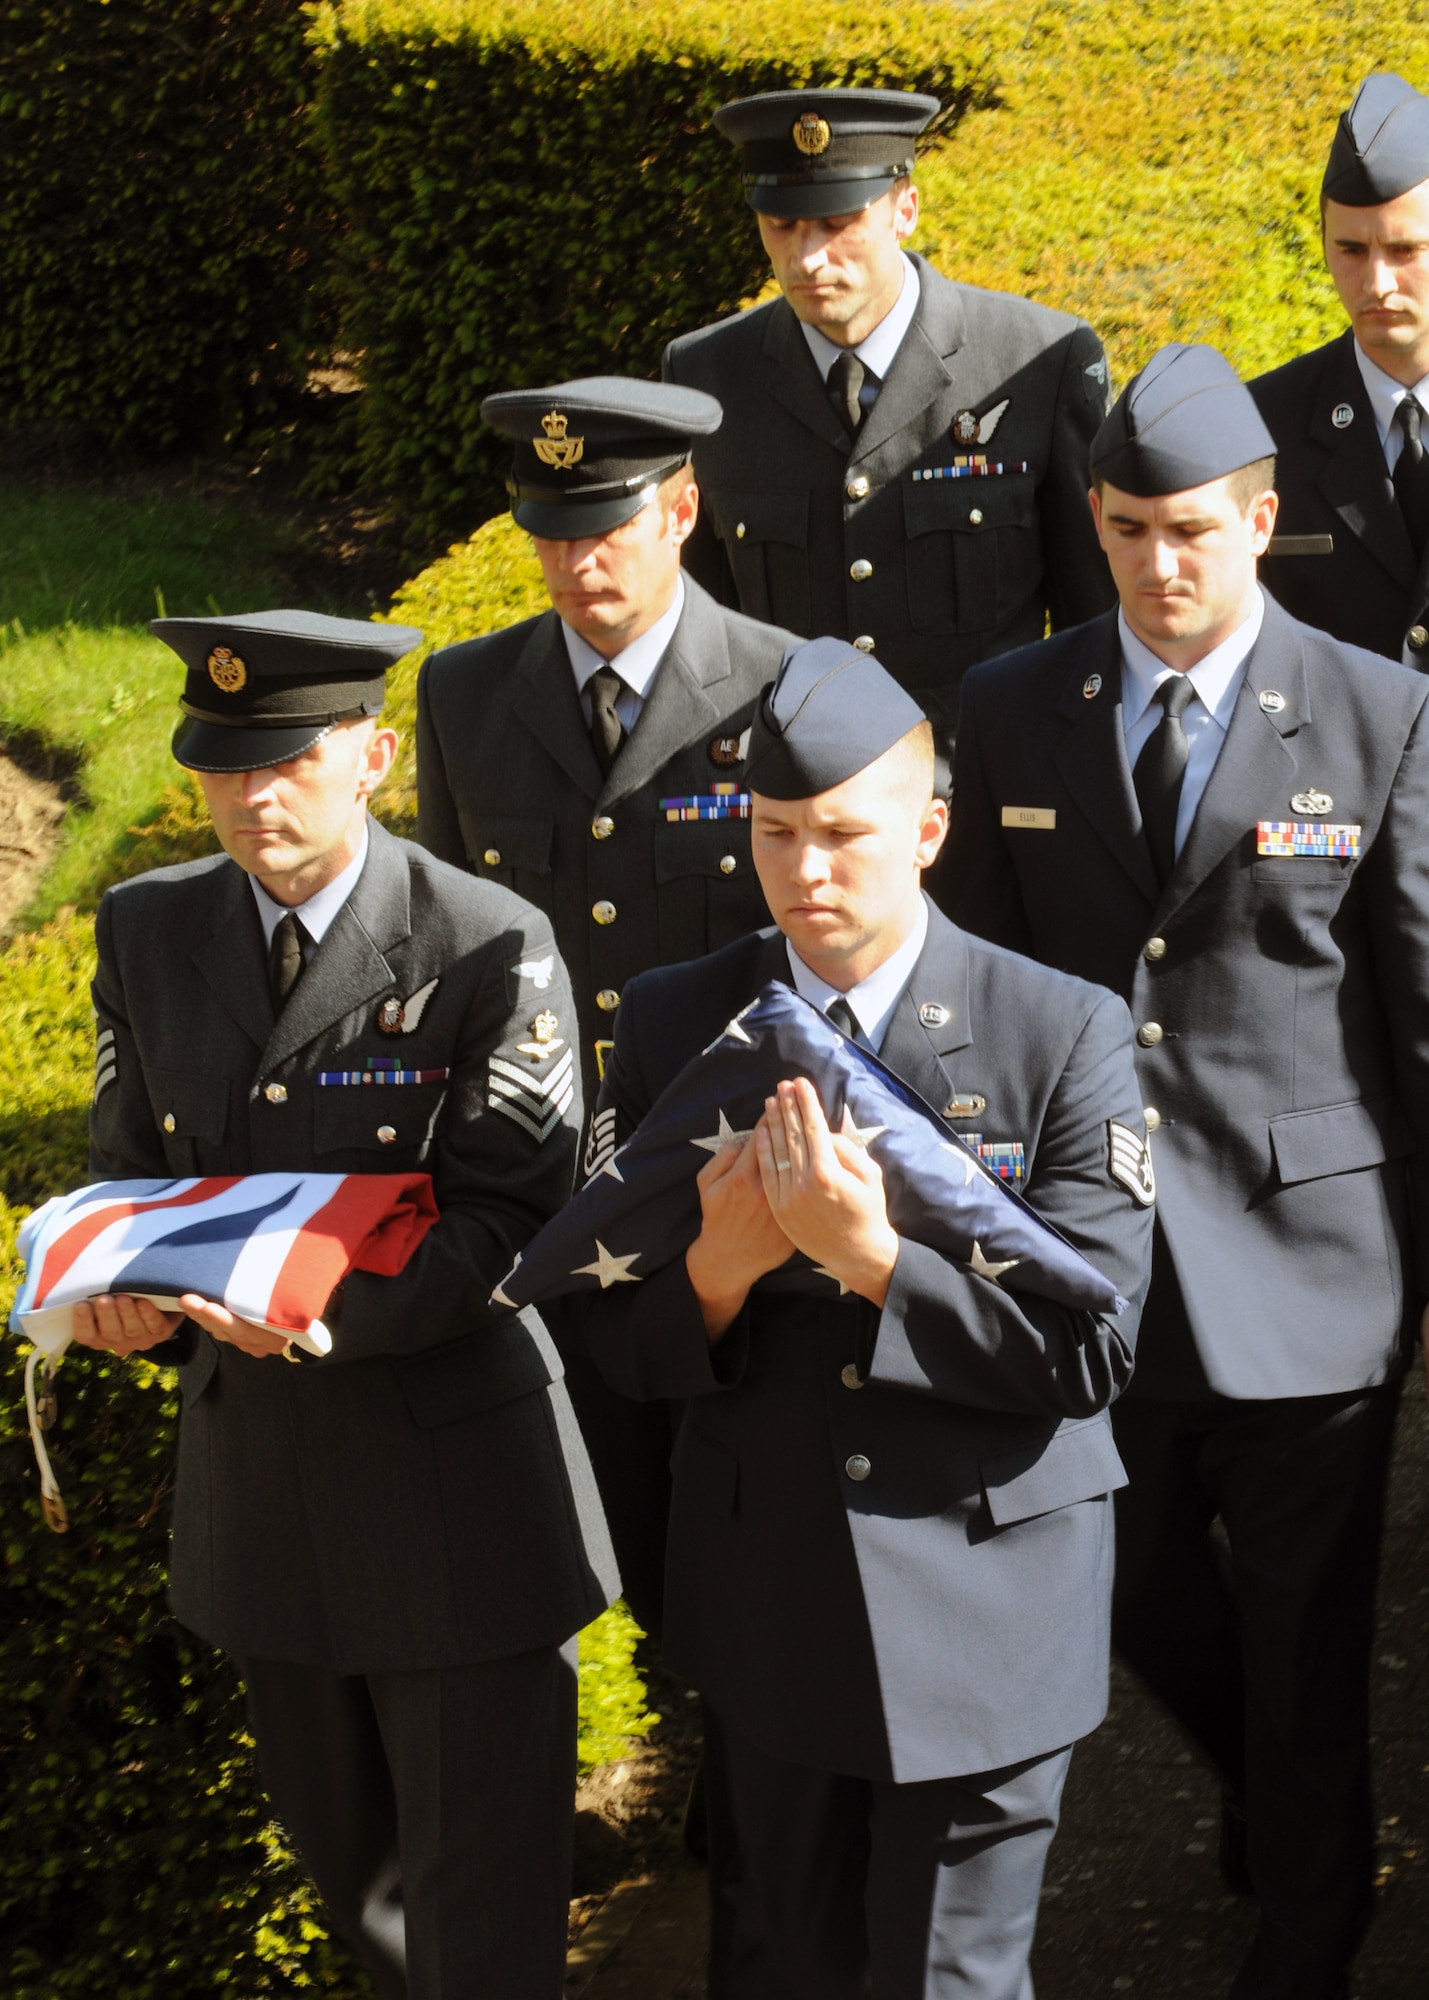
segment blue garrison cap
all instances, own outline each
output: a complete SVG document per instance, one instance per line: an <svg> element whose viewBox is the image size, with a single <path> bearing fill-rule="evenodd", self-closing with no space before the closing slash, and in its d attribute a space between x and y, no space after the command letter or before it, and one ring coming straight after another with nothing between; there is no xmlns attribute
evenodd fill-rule
<svg viewBox="0 0 1429 2000"><path fill-rule="evenodd" d="M694 441L719 429L724 412L716 397L673 384L618 377L598 377L492 395L482 402L482 416L492 428L515 442L512 474L506 483L517 525L542 538L573 539L603 534L639 513L661 481L689 461Z"/></svg>
<svg viewBox="0 0 1429 2000"><path fill-rule="evenodd" d="M745 772L747 788L771 799L792 800L810 798L841 784L874 762L926 717L915 701L872 656L836 638L821 638L798 645L785 654L778 675L758 705L752 726Z"/></svg>
<svg viewBox="0 0 1429 2000"><path fill-rule="evenodd" d="M1223 356L1212 347L1172 343L1162 348L1126 386L1094 437L1090 459L1093 476L1138 497L1157 497L1199 487L1275 453L1276 446L1249 391Z"/></svg>
<svg viewBox="0 0 1429 2000"><path fill-rule="evenodd" d="M1378 71L1365 79L1349 109L1339 119L1322 183L1321 196L1354 208L1386 203L1429 179L1429 101L1397 74Z"/></svg>
<svg viewBox="0 0 1429 2000"><path fill-rule="evenodd" d="M422 642L423 633L412 627L287 610L197 618L168 617L151 621L150 630L179 655L188 671L180 704L184 717L172 740L172 754L185 768L209 772L234 772L267 768L301 755L338 723L381 712L387 669Z"/></svg>
<svg viewBox="0 0 1429 2000"><path fill-rule="evenodd" d="M941 109L936 97L868 87L772 91L724 105L713 117L720 135L742 149L743 182L749 205L758 212L781 218L807 218L855 212L877 200L901 177L913 173L916 140Z"/></svg>

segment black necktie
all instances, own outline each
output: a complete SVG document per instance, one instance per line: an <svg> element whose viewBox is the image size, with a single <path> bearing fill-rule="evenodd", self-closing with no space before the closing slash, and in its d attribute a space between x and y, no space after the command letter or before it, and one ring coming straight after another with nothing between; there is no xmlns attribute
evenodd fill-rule
<svg viewBox="0 0 1429 2000"><path fill-rule="evenodd" d="M1403 435L1403 444L1393 472L1393 483L1397 500L1408 529L1416 558L1421 558L1429 535L1429 457L1426 453L1421 433L1423 412L1414 395L1406 395L1395 411L1395 421Z"/></svg>
<svg viewBox="0 0 1429 2000"><path fill-rule="evenodd" d="M591 733L594 750L603 775L608 775L624 738L624 730L616 708L617 699L624 686L621 676L611 667L603 666L592 675L588 684L592 709Z"/></svg>
<svg viewBox="0 0 1429 2000"><path fill-rule="evenodd" d="M1175 673L1162 682L1154 694L1164 713L1136 759L1133 781L1158 882L1164 887L1174 864L1177 814L1187 758L1187 741L1181 717L1195 691L1186 673Z"/></svg>
<svg viewBox="0 0 1429 2000"><path fill-rule="evenodd" d="M303 972L304 967L303 944L308 936L296 915L291 911L285 913L273 931L269 947L269 970L270 988L275 1014L280 1014Z"/></svg>
<svg viewBox="0 0 1429 2000"><path fill-rule="evenodd" d="M831 1001L825 1009L826 1017L847 1040L857 1043L861 1033L860 1025L846 998L840 995Z"/></svg>
<svg viewBox="0 0 1429 2000"><path fill-rule="evenodd" d="M834 361L826 379L826 385L835 408L851 439L857 438L863 415L860 397L866 374L864 365L857 355L851 352L843 352Z"/></svg>

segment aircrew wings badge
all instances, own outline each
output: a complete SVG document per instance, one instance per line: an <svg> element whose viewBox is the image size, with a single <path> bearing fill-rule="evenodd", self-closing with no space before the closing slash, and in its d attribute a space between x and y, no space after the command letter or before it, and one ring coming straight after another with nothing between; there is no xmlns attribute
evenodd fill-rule
<svg viewBox="0 0 1429 2000"><path fill-rule="evenodd" d="M1151 1207L1156 1197L1155 1178L1148 1141L1129 1127L1112 1118L1108 1123L1109 1149L1108 1169L1112 1178L1125 1188L1139 1205Z"/></svg>

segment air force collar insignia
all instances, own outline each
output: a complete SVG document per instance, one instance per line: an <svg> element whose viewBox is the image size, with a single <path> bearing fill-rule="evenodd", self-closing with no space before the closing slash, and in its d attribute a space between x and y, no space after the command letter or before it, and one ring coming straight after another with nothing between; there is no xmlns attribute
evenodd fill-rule
<svg viewBox="0 0 1429 2000"><path fill-rule="evenodd" d="M1108 1123L1109 1153L1108 1167L1111 1177L1124 1187L1139 1205L1151 1207L1156 1197L1155 1177L1148 1141L1129 1127L1112 1118Z"/></svg>

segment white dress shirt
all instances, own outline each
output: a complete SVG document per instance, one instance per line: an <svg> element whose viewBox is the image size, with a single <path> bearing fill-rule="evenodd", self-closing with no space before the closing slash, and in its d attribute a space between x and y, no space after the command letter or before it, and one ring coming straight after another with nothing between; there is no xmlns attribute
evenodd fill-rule
<svg viewBox="0 0 1429 2000"><path fill-rule="evenodd" d="M1355 340L1354 353L1369 398L1379 440L1383 449L1387 466L1392 474L1403 447L1403 435L1394 420L1399 403L1412 394L1429 416L1429 375L1409 387L1397 382L1370 359Z"/></svg>
<svg viewBox="0 0 1429 2000"><path fill-rule="evenodd" d="M928 926L927 902L920 896L917 918L908 938L874 972L843 993L815 975L786 939L786 946L794 988L804 998L824 1013L833 1000L841 998L848 1003L858 1024L862 1041L876 1054L881 1048L893 1013L907 985L925 943Z"/></svg>
<svg viewBox="0 0 1429 2000"><path fill-rule="evenodd" d="M669 609L648 629L608 661L563 619L561 625L587 728L592 724L592 704L587 684L600 668L608 665L620 674L624 685L616 700L616 710L628 737L633 730L649 694L662 659L672 639L684 607L685 595L683 576L678 576L675 594Z"/></svg>
<svg viewBox="0 0 1429 2000"><path fill-rule="evenodd" d="M361 875L368 849L368 831L365 821L359 851L352 861L329 883L291 912L300 920L307 939L303 947L305 965L347 900ZM269 896L253 875L249 879L263 929L265 948L270 948L274 931L289 909Z"/></svg>
<svg viewBox="0 0 1429 2000"><path fill-rule="evenodd" d="M898 299L872 332L852 350L838 346L813 326L803 322L802 331L821 377L827 385L829 372L838 356L852 351L877 380L864 382L860 395L861 406L866 411L874 401L914 317L920 294L918 270L906 253L900 252L903 266L903 280Z"/></svg>
<svg viewBox="0 0 1429 2000"><path fill-rule="evenodd" d="M1247 659L1260 632L1264 614L1264 596L1257 586L1252 614L1224 641L1186 673L1195 692L1181 718L1187 741L1187 760L1179 799L1174 850L1178 857L1221 750L1244 675ZM1139 754L1164 714L1154 697L1159 686L1176 674L1132 632L1122 611L1118 613L1118 623L1122 654L1122 715L1128 761L1133 771Z"/></svg>

